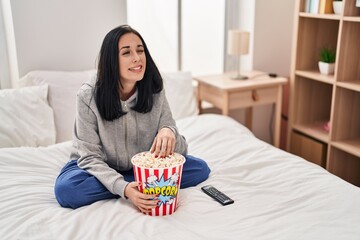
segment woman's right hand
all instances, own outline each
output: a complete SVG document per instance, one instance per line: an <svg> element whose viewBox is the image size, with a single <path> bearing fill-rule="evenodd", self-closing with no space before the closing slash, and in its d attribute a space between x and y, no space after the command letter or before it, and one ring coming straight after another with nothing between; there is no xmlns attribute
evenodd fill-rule
<svg viewBox="0 0 360 240"><path fill-rule="evenodd" d="M159 200L157 199L157 195L155 194L150 195L141 193L137 188L138 184L137 182L131 182L126 186L125 191L125 196L131 200L132 202L140 211L144 213L148 213L152 209L156 207Z"/></svg>

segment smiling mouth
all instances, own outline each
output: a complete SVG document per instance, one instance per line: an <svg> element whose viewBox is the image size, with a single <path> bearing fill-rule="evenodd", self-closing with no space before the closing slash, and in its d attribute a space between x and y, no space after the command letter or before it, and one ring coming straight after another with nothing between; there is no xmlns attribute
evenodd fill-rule
<svg viewBox="0 0 360 240"><path fill-rule="evenodd" d="M137 72L141 72L143 67L141 66L143 65L141 65L131 68L129 68L130 71Z"/></svg>

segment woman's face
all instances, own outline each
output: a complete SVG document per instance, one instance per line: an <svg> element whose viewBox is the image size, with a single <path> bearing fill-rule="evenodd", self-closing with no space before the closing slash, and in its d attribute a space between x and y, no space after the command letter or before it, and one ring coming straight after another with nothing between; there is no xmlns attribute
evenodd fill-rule
<svg viewBox="0 0 360 240"><path fill-rule="evenodd" d="M140 38L135 34L131 33L127 33L122 36L119 41L119 57L120 79L122 84L126 84L130 83L134 84L138 81L142 79L144 75L146 67L146 58L143 44Z"/></svg>

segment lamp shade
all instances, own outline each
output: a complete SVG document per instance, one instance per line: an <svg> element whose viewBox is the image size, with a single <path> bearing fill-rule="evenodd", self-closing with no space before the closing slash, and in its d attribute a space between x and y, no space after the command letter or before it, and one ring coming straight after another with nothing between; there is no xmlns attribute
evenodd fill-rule
<svg viewBox="0 0 360 240"><path fill-rule="evenodd" d="M228 35L228 40L227 53L230 55L234 55L238 56L248 54L249 52L249 43L250 33L245 31L233 30L229 30Z"/></svg>

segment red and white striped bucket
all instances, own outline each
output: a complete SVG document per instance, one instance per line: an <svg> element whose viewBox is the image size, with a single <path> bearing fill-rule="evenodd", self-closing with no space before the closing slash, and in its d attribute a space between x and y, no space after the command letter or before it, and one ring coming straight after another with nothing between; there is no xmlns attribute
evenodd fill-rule
<svg viewBox="0 0 360 240"><path fill-rule="evenodd" d="M150 211L152 212L147 213L152 216L161 216L170 215L176 211L181 181L183 166L185 162L185 158L179 154L182 159L183 159L182 163L176 165L171 167L157 168L150 168L139 166L132 161L135 179L135 181L142 183L138 187L139 191L148 194L157 194L159 199L158 206Z"/></svg>

